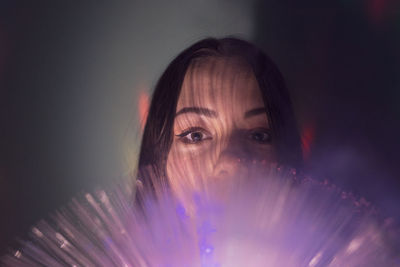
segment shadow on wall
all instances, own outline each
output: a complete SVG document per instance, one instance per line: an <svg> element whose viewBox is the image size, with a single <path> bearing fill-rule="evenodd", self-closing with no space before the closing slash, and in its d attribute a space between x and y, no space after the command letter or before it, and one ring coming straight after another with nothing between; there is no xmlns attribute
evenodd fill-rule
<svg viewBox="0 0 400 267"><path fill-rule="evenodd" d="M121 174L123 156L119 148L124 142L123 138L130 121L135 124L137 90L151 87L171 58L191 43L207 36L233 34L248 37L252 28L251 1L206 0L202 1L141 1L124 2L79 1L72 3L48 1L0 1L0 110L0 215L0 252L18 233L22 238L31 225L65 203L80 191L91 190L94 186L109 183L111 178ZM138 137L129 142L139 142Z"/></svg>
<svg viewBox="0 0 400 267"><path fill-rule="evenodd" d="M314 137L310 144L310 154L306 163L309 171L318 177L327 178L344 188L366 197L375 203L387 215L400 217L400 210L392 208L400 199L400 183L398 158L400 129L399 119L400 55L400 4L396 1L316 1L311 0L306 2L290 1L259 1L255 9L256 27L254 40L277 62L287 81L302 130L306 132L312 127Z"/></svg>

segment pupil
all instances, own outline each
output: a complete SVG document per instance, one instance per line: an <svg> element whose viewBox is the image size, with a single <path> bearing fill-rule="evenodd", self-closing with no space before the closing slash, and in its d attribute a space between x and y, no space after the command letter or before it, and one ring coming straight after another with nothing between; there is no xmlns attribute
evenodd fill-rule
<svg viewBox="0 0 400 267"><path fill-rule="evenodd" d="M195 141L200 141L202 138L202 134L198 132L194 133L192 133L191 136L192 140Z"/></svg>
<svg viewBox="0 0 400 267"><path fill-rule="evenodd" d="M259 133L255 133L257 134L254 134L254 138L258 141L264 140L263 139L263 135Z"/></svg>

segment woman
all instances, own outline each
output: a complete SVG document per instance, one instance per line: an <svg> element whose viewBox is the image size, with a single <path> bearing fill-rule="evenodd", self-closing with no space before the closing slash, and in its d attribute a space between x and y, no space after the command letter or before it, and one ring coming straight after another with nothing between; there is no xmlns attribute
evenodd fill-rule
<svg viewBox="0 0 400 267"><path fill-rule="evenodd" d="M177 193L187 186L201 186L209 177L222 177L236 173L246 175L250 162L268 165L282 164L301 169L302 161L300 139L289 95L281 74L274 63L259 49L249 42L234 38L214 39L210 38L199 41L178 55L167 68L159 80L154 92L143 136L139 159L139 180L147 189L154 188L154 182L169 186ZM155 175L149 175L149 168L151 173L155 172Z"/></svg>
<svg viewBox="0 0 400 267"><path fill-rule="evenodd" d="M362 212L363 204L336 188L307 179L294 188L291 177L262 176L250 183L240 184L224 178L230 176L247 178L254 165L266 168L279 164L301 167L300 142L289 97L281 76L275 65L255 47L247 42L232 38L208 39L198 42L180 54L170 65L162 76L155 90L144 133L139 162L139 178L147 190L163 189L165 185L172 189L174 195L166 194L155 200L149 198L149 205L130 206L126 201L125 188L109 193L98 191L95 196L87 194L82 202L73 201L69 209L56 213L55 224L43 222L32 229L33 243L29 242L23 249L5 257L2 262L8 266L35 266L39 264L46 266L249 266L398 266L386 244L383 228L377 225L368 212ZM185 198L185 193L206 185L210 181L228 181L222 184L234 188L224 203L203 200L203 195L195 199L195 206L176 204L175 199ZM137 208L146 213L137 213ZM221 195L218 189L216 199Z"/></svg>

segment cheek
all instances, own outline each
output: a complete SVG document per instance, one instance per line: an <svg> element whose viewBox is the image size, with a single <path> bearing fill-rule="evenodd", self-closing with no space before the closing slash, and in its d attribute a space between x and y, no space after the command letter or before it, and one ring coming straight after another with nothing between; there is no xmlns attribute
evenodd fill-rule
<svg viewBox="0 0 400 267"><path fill-rule="evenodd" d="M206 180L214 175L214 170L219 163L228 164L224 161L226 154L233 158L242 159L241 164L248 168L254 167L257 169L270 166L276 163L276 154L273 145L261 145L252 143L247 140L243 140L239 143L229 143L228 146L222 142L215 141L211 144L198 146L186 145L174 140L168 155L166 167L169 183L173 189L180 188L200 188L205 185Z"/></svg>
<svg viewBox="0 0 400 267"><path fill-rule="evenodd" d="M252 175L259 175L259 173L265 173L265 171L269 170L274 169L278 166L276 154L274 147L270 144L268 147L262 148L259 147L254 149L252 152L251 157L249 157L246 163L249 173L252 173Z"/></svg>
<svg viewBox="0 0 400 267"><path fill-rule="evenodd" d="M174 141L169 152L167 160L166 168L169 182L173 190L176 191L182 190L182 188L200 188L204 185L204 180L212 174L214 164L212 158L212 149L208 147L201 149L191 148L188 146Z"/></svg>
<svg viewBox="0 0 400 267"><path fill-rule="evenodd" d="M276 160L276 154L274 146L270 145L255 145L251 144L253 145L249 145L249 150L248 155L249 155L248 159L257 162L275 162Z"/></svg>

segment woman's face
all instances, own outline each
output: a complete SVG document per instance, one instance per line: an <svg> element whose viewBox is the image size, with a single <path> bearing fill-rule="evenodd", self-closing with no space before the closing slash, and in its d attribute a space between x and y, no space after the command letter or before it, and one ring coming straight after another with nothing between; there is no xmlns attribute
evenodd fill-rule
<svg viewBox="0 0 400 267"><path fill-rule="evenodd" d="M210 179L222 179L234 175L247 176L250 165L256 164L267 165L276 162L276 157L268 119L260 89L254 75L249 66L233 58L205 58L192 63L185 76L177 105L177 110L173 127L173 142L167 160L167 173L172 189L178 193L188 187L195 188L205 186Z"/></svg>

